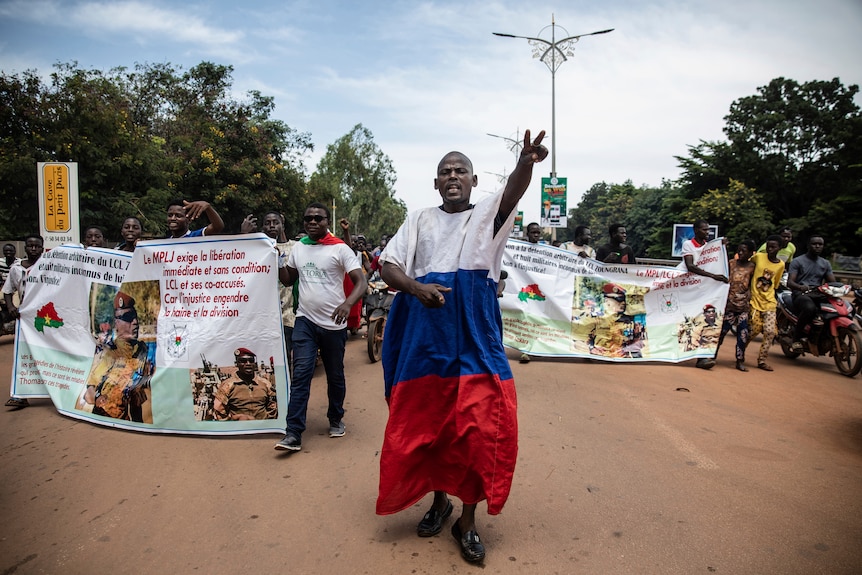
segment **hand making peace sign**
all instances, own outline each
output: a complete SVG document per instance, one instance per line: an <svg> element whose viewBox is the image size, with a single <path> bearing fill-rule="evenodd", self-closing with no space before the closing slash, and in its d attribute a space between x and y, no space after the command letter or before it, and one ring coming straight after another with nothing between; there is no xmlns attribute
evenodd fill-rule
<svg viewBox="0 0 862 575"><path fill-rule="evenodd" d="M544 160L547 156L549 152L547 148L541 144L546 132L542 130L531 143L530 136L530 131L528 128L524 134L524 141L519 160L519 163L538 163Z"/></svg>

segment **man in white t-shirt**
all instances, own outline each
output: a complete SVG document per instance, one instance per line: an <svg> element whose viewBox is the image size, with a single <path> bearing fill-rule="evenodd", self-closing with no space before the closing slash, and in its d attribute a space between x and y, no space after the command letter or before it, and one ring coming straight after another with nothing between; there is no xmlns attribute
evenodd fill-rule
<svg viewBox="0 0 862 575"><path fill-rule="evenodd" d="M693 274L708 278L725 283L729 283L729 279L724 275L711 273L701 268L697 265L697 261L702 251L709 239L709 224L707 220L699 219L693 225L694 237L683 242L682 249L683 258L687 271ZM696 367L703 369L710 369L716 364L715 359L711 358L699 358L696 363ZM723 243L727 244L727 238L723 238Z"/></svg>
<svg viewBox="0 0 862 575"><path fill-rule="evenodd" d="M351 308L365 293L367 284L358 259L351 248L329 231L330 213L325 205L315 202L306 207L303 219L307 236L294 246L279 274L282 283L289 286L299 282L299 296L293 333L293 376L291 382L285 437L274 446L276 450L301 451L301 437L306 428L306 416L312 378L319 348L327 377L329 433L330 437L342 437L345 433L343 404L346 392L343 361L347 334L346 322ZM345 298L344 275L349 276L353 283L353 290Z"/></svg>
<svg viewBox="0 0 862 575"><path fill-rule="evenodd" d="M44 252L44 240L39 234L32 234L25 237L25 252L27 257L12 264L5 282L2 287L2 293L10 318L20 319L19 309L14 305L13 296L17 291L19 305L23 305L29 272ZM4 406L19 409L29 405L28 399L24 398L11 397ZM36 281L35 275L32 279Z"/></svg>
<svg viewBox="0 0 862 575"><path fill-rule="evenodd" d="M590 227L580 225L575 228L574 236L574 240L563 243L560 247L565 250L577 253L581 257L596 259L596 253L593 247L588 244L592 239Z"/></svg>
<svg viewBox="0 0 862 575"><path fill-rule="evenodd" d="M682 250L683 258L687 271L693 274L708 278L725 283L729 283L729 279L724 275L711 273L701 268L697 265L697 261L703 249L708 241L709 231L709 224L707 220L699 219L693 225L694 238L683 241ZM723 243L727 244L727 238L723 238Z"/></svg>

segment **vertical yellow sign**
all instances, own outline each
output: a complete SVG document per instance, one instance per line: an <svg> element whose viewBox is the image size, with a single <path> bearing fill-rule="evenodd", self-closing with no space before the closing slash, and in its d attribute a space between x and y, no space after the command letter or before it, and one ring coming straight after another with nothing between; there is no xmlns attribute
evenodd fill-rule
<svg viewBox="0 0 862 575"><path fill-rule="evenodd" d="M45 164L43 168L42 178L43 184L43 201L45 220L45 227L47 232L56 233L68 232L71 228L71 220L69 212L70 202L69 177L69 167L63 164Z"/></svg>

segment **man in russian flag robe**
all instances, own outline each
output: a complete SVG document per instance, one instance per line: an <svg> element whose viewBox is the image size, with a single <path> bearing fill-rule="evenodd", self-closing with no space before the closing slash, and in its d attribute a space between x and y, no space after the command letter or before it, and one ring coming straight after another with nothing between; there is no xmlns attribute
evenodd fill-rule
<svg viewBox="0 0 862 575"><path fill-rule="evenodd" d="M499 514L509 494L517 455L517 419L514 381L502 343L502 324L496 291L503 253L519 201L530 183L534 164L543 160L549 152L541 143L544 131L532 141L527 130L519 160L504 190L474 205L470 203L471 190L478 184L471 161L461 152L450 152L440 161L433 184L442 197L442 205L411 213L381 255L383 279L399 292L390 310L383 345L383 366L389 415L381 457L381 478L376 510L380 515L400 512L434 490L434 503L417 528L419 536L436 535L453 509L448 493L462 500L463 512L451 529L465 559L472 562L482 561L485 552L475 528L475 505L485 499L489 515Z"/></svg>

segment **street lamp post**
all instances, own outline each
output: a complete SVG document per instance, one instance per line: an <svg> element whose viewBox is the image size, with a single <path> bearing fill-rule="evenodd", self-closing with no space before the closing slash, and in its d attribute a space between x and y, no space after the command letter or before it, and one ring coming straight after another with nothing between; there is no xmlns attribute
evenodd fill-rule
<svg viewBox="0 0 862 575"><path fill-rule="evenodd" d="M521 138L519 128L515 134L514 138L510 137L500 136L495 134L487 133L487 135L493 137L504 140L507 144L508 149L513 152L515 157L516 161L520 155L521 149L523 146L523 142Z"/></svg>
<svg viewBox="0 0 862 575"><path fill-rule="evenodd" d="M615 29L609 29L578 35L569 35L568 31L561 26L556 25L552 14L552 24L543 28L539 33L540 36L550 27L552 36L550 41L540 37L527 37L510 34L493 32L495 36L526 39L533 48L533 57L539 59L551 70L552 82L552 97L551 154L552 160L551 177L556 177L555 153L556 149L555 138L556 134L555 123L555 74L557 70L567 58L574 55L574 45L582 37L609 33ZM557 40L556 27L560 27L567 37Z"/></svg>

